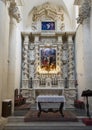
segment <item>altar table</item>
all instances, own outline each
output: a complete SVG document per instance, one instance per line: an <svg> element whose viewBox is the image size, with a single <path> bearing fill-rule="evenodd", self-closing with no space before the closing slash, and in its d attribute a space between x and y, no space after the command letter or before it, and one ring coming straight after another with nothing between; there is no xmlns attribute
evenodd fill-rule
<svg viewBox="0 0 92 130"><path fill-rule="evenodd" d="M65 101L65 97L64 96L52 95L40 95L38 96L36 102L37 100L38 111L39 109L38 116L39 118L42 111L43 112L54 112L54 113L59 111L64 118L63 109ZM47 110L42 109L41 104L42 103L60 103L60 105L58 109L56 110L55 110L52 108L50 108Z"/></svg>

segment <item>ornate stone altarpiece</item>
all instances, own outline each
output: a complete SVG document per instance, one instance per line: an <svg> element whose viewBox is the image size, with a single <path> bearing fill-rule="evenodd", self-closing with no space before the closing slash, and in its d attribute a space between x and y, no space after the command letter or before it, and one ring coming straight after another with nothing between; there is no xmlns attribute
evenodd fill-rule
<svg viewBox="0 0 92 130"><path fill-rule="evenodd" d="M23 38L22 55L22 92L29 100L34 99L35 101L36 96L40 95L60 95L64 94L67 100L69 97L70 101L68 102L73 102L73 101L76 97L75 75L75 71L74 52L74 41L73 43L74 32L66 32L65 34L64 27L64 13L62 8L60 7L54 6L49 3L46 3L42 5L37 7L33 7L33 13L32 22L33 20L32 27L33 31L28 33L22 33ZM41 30L41 22L44 21L48 23L48 21L55 22L55 26L57 26L52 30ZM67 78L67 85L66 85L65 81L66 82L65 78ZM38 25L40 25L40 29L39 30Z"/></svg>

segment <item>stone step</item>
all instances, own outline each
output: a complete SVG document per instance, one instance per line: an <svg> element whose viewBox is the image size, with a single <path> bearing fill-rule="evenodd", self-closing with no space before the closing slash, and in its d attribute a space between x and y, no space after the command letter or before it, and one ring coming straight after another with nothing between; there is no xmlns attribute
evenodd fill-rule
<svg viewBox="0 0 92 130"><path fill-rule="evenodd" d="M80 118L79 122L24 122L24 116L10 116L12 117L8 117L8 122L5 126L4 130L92 130L92 126L90 127L86 127L85 124L83 124Z"/></svg>
<svg viewBox="0 0 92 130"><path fill-rule="evenodd" d="M49 128L54 127L52 128L57 127L67 127L67 128L72 126L73 127L82 127L80 126L84 127L85 125L83 123L79 122L75 122L71 123L73 122L66 122L68 123L64 122L60 123L62 122L11 122L7 124L6 123L5 130L19 130L23 128L23 130L30 128L34 129L41 128Z"/></svg>
<svg viewBox="0 0 92 130"><path fill-rule="evenodd" d="M10 116L9 118L8 116L8 120L9 124L11 122L24 122L24 116Z"/></svg>
<svg viewBox="0 0 92 130"><path fill-rule="evenodd" d="M18 123L9 123L5 126L4 130L92 130L92 128L90 125L89 127L85 126L82 122L32 122L26 123L24 122L20 123L16 122Z"/></svg>
<svg viewBox="0 0 92 130"><path fill-rule="evenodd" d="M16 122L14 123L19 122L24 122L24 116L12 116L8 117L8 121L9 123L12 122ZM77 117L79 121L83 118L87 116L79 116Z"/></svg>

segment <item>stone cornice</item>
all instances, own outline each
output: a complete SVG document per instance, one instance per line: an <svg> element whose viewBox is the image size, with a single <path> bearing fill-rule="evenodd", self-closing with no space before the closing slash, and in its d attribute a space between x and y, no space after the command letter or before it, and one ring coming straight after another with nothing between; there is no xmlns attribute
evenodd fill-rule
<svg viewBox="0 0 92 130"><path fill-rule="evenodd" d="M10 3L9 12L10 16L14 18L15 18L18 23L20 22L20 16L19 7L18 9L17 5L15 1L11 1Z"/></svg>
<svg viewBox="0 0 92 130"><path fill-rule="evenodd" d="M91 0L84 0L83 4L82 5L79 10L79 17L77 19L77 23L78 23L82 24L84 19L87 19L89 17L90 13L91 4Z"/></svg>
<svg viewBox="0 0 92 130"><path fill-rule="evenodd" d="M35 31L37 32L31 32L33 36L34 35L37 36L35 35L42 36L57 36L70 35L74 36L75 35L75 31L71 31L63 32L54 32L50 33L52 32L48 33L44 33L40 31Z"/></svg>
<svg viewBox="0 0 92 130"><path fill-rule="evenodd" d="M64 32L56 32L57 35L74 35L75 33L75 31L68 31Z"/></svg>

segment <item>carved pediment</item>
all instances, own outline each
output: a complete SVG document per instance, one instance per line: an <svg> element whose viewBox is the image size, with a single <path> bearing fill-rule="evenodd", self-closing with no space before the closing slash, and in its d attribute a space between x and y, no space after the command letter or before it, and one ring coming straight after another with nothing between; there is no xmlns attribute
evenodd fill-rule
<svg viewBox="0 0 92 130"><path fill-rule="evenodd" d="M32 20L35 22L36 21L38 21L44 18L47 19L55 20L60 19L62 22L64 19L64 15L63 11L61 7L53 6L53 5L49 3L46 3L37 7L34 7L33 10L33 16Z"/></svg>

